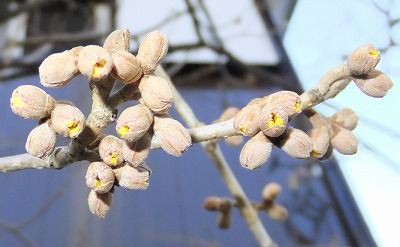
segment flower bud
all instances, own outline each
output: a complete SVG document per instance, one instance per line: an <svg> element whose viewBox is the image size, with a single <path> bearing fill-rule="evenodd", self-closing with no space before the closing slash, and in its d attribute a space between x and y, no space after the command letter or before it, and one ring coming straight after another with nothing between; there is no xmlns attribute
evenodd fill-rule
<svg viewBox="0 0 400 247"><path fill-rule="evenodd" d="M43 61L39 67L39 75L41 84L46 87L60 87L65 85L77 75L78 71L77 62L77 58L73 55L76 53L69 51L63 51L65 52L52 54Z"/></svg>
<svg viewBox="0 0 400 247"><path fill-rule="evenodd" d="M277 146L279 147L289 155L295 158L302 158L302 159L310 157L310 154L312 150L312 143L310 138L307 134L302 131L298 129L292 128L287 128L285 132L275 140Z"/></svg>
<svg viewBox="0 0 400 247"><path fill-rule="evenodd" d="M105 163L110 166L116 166L120 164L124 161L122 153L123 147L123 141L111 135L108 135L102 139L99 145L99 154L103 161Z"/></svg>
<svg viewBox="0 0 400 247"><path fill-rule="evenodd" d="M112 199L112 195L110 192L103 194L96 193L95 191L91 190L88 197L88 204L90 212L100 218L105 218L111 206Z"/></svg>
<svg viewBox="0 0 400 247"><path fill-rule="evenodd" d="M330 121L340 125L340 126L349 130L354 130L356 127L358 123L359 118L356 113L352 110L348 108L343 108L330 117Z"/></svg>
<svg viewBox="0 0 400 247"><path fill-rule="evenodd" d="M241 145L244 140L243 136L239 135L241 136L237 135L239 136L232 136L225 138L225 143L228 144L228 145L233 147Z"/></svg>
<svg viewBox="0 0 400 247"><path fill-rule="evenodd" d="M54 109L51 114L50 125L53 131L60 135L64 137L71 138L71 139L75 138L83 131L85 124L85 117L81 111L76 107L72 105L62 103L58 103Z"/></svg>
<svg viewBox="0 0 400 247"><path fill-rule="evenodd" d="M147 132L151 125L153 121L153 115L149 109L145 106L141 104L136 105L128 108L123 111L117 120L116 130L121 138L130 142L133 142L139 139Z"/></svg>
<svg viewBox="0 0 400 247"><path fill-rule="evenodd" d="M333 146L336 150L342 154L347 155L351 155L356 153L358 148L358 141L357 139L351 131L340 127L339 128L335 130L336 134L331 140L331 142Z"/></svg>
<svg viewBox="0 0 400 247"><path fill-rule="evenodd" d="M275 203L269 208L268 208L267 212L270 218L274 220L281 221L281 222L286 220L288 216L288 212L286 208L281 205Z"/></svg>
<svg viewBox="0 0 400 247"><path fill-rule="evenodd" d="M14 90L10 99L10 106L13 112L18 115L24 118L29 119L36 119L38 120L49 116L51 112L55 106L55 102L54 98L47 94L46 92L39 88L31 85L23 85L18 87Z"/></svg>
<svg viewBox="0 0 400 247"><path fill-rule="evenodd" d="M122 152L124 160L130 163L130 165L134 166L138 166L144 163L148 156L150 152L151 144L151 138L150 134L146 133L143 137L135 142L125 142L123 146L123 150Z"/></svg>
<svg viewBox="0 0 400 247"><path fill-rule="evenodd" d="M327 126L319 126L321 127L311 129L308 134L311 140L312 144L312 150L310 154L311 158L319 158L323 157L326 153L330 144L330 139L329 130Z"/></svg>
<svg viewBox="0 0 400 247"><path fill-rule="evenodd" d="M103 48L107 50L110 54L114 53L116 51L128 51L130 46L130 34L129 30L125 29L119 29L121 30L116 30L111 33L106 39L104 43Z"/></svg>
<svg viewBox="0 0 400 247"><path fill-rule="evenodd" d="M140 61L142 66L143 72L146 75L151 74L156 68L160 62L165 56L168 50L168 41L165 35L158 31L153 31L146 35L139 48L137 57Z"/></svg>
<svg viewBox="0 0 400 247"><path fill-rule="evenodd" d="M76 46L78 47L74 47L69 50L70 53L74 56L76 63L77 63L79 55L83 48L83 46Z"/></svg>
<svg viewBox="0 0 400 247"><path fill-rule="evenodd" d="M267 161L270 155L272 148L272 144L270 140L261 132L260 132L254 136L248 141L246 142L241 151L240 156L240 162L243 167L252 170L258 168Z"/></svg>
<svg viewBox="0 0 400 247"><path fill-rule="evenodd" d="M113 186L115 178L114 177L114 173L110 167L104 163L102 162L92 162L88 167L86 175L86 183L89 188L94 191L98 193L103 194L109 192Z"/></svg>
<svg viewBox="0 0 400 247"><path fill-rule="evenodd" d="M81 74L85 76L91 81L99 81L106 78L110 73L113 67L113 62L111 57L109 53L103 48L99 46L92 45L88 45L83 48L80 53L78 59L78 67Z"/></svg>
<svg viewBox="0 0 400 247"><path fill-rule="evenodd" d="M143 76L139 84L138 88L141 94L142 99L145 105L151 110L156 113L161 114L166 113L172 105L173 101L173 94L171 89L167 82L163 78L156 76L151 75L147 76Z"/></svg>
<svg viewBox="0 0 400 247"><path fill-rule="evenodd" d="M289 118L301 112L302 110L302 106L301 102L300 97L297 93L290 91L280 91L275 93L274 93L267 96L264 100L264 104L266 105L273 104L274 106L278 106L284 110L287 114Z"/></svg>
<svg viewBox="0 0 400 247"><path fill-rule="evenodd" d="M260 129L258 125L258 121L260 114L260 106L257 104L252 104L254 105L249 105L243 108L239 111L235 117L233 125L234 125L235 130L243 135L248 136L253 136L258 133Z"/></svg>
<svg viewBox="0 0 400 247"><path fill-rule="evenodd" d="M32 155L39 158L44 158L50 155L53 151L55 147L56 139L56 134L49 128L48 121L39 125L32 130L28 135L25 147L27 152Z"/></svg>
<svg viewBox="0 0 400 247"><path fill-rule="evenodd" d="M159 141L162 149L169 154L178 157L182 155L184 151L185 151L190 147L192 143L191 141L191 137L188 131L182 124L175 120L168 117L160 117L154 116L154 124L153 131L154 129L154 134Z"/></svg>
<svg viewBox="0 0 400 247"><path fill-rule="evenodd" d="M113 64L114 62L114 67L112 71L112 76L116 79L121 81L125 84L129 84L138 81L142 75L142 70L140 66L140 62L138 61L134 55L127 51L125 51L115 50L112 54Z"/></svg>
<svg viewBox="0 0 400 247"><path fill-rule="evenodd" d="M259 127L266 136L273 137L277 137L279 136L285 131L288 120L288 115L284 109L278 106L270 104L270 105L267 104L261 109L260 116L258 120Z"/></svg>
<svg viewBox="0 0 400 247"><path fill-rule="evenodd" d="M262 98L255 98L251 100L247 105L247 106L254 105L258 105L262 106L264 101L264 99Z"/></svg>
<svg viewBox="0 0 400 247"><path fill-rule="evenodd" d="M134 167L127 164L124 165L113 169L118 185L124 188L132 190L146 190L149 185L149 180L150 172L146 169L140 166Z"/></svg>
<svg viewBox="0 0 400 247"><path fill-rule="evenodd" d="M279 195L280 194L282 189L280 185L276 183L272 182L265 185L262 192L262 196L263 200L267 202L271 202L275 200Z"/></svg>
<svg viewBox="0 0 400 247"><path fill-rule="evenodd" d="M385 96L390 89L392 88L393 84L393 83L389 77L380 71L378 70L374 70L366 75L358 78L355 78L354 81L358 88L365 94L369 96L377 98L381 98Z"/></svg>
<svg viewBox="0 0 400 247"><path fill-rule="evenodd" d="M365 45L358 48L352 52L349 56L347 61L350 71L353 75L357 75L357 76L369 73L370 72L374 69L379 62L381 57L379 52L376 48L371 45Z"/></svg>
<svg viewBox="0 0 400 247"><path fill-rule="evenodd" d="M218 220L217 218L219 228L222 229L228 229L230 226L232 221L231 217L230 210L229 211L225 213L220 213L218 216Z"/></svg>
<svg viewBox="0 0 400 247"><path fill-rule="evenodd" d="M203 206L206 210L211 211L219 211L220 206L222 199L220 197L214 196L208 196L204 202Z"/></svg>

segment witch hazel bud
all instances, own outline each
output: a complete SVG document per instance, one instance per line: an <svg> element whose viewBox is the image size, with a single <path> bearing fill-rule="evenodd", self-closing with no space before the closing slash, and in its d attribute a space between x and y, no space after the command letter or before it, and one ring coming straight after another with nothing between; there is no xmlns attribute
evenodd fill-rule
<svg viewBox="0 0 400 247"><path fill-rule="evenodd" d="M113 169L118 185L124 188L132 190L146 190L149 185L149 180L150 172L146 169L140 166L135 167L128 165L130 164L126 164L124 165Z"/></svg>
<svg viewBox="0 0 400 247"><path fill-rule="evenodd" d="M281 221L281 222L286 220L288 216L288 212L286 208L281 205L275 203L269 208L268 208L267 212L270 218L274 220Z"/></svg>
<svg viewBox="0 0 400 247"><path fill-rule="evenodd" d="M112 58L108 52L103 48L99 46L93 45L88 45L83 48L80 53L78 59L78 68L81 74L87 77L91 81L99 81L106 78L110 74L113 67L113 63Z"/></svg>
<svg viewBox="0 0 400 247"><path fill-rule="evenodd" d="M146 133L142 138L134 142L125 142L123 147L123 151L122 152L124 160L130 163L130 165L134 166L138 166L144 163L148 156L150 152L151 144L151 138L150 134Z"/></svg>
<svg viewBox="0 0 400 247"><path fill-rule="evenodd" d="M88 197L88 204L90 212L100 218L105 218L111 206L112 198L112 194L109 192L102 194L96 192L92 190L91 190Z"/></svg>
<svg viewBox="0 0 400 247"><path fill-rule="evenodd" d="M125 84L129 84L133 83L137 81L141 78L142 74L142 70L140 64L140 63L134 55L127 51L123 50L115 50L112 54L113 64L114 62L114 67L112 71L112 75L115 79L119 80Z"/></svg>
<svg viewBox="0 0 400 247"><path fill-rule="evenodd" d="M123 111L117 120L116 130L118 134L121 138L130 142L133 142L139 139L147 132L151 125L153 121L153 115L149 109L145 106L141 104L136 105L128 108Z"/></svg>
<svg viewBox="0 0 400 247"><path fill-rule="evenodd" d="M246 142L241 151L239 160L240 160L241 165L245 168L252 170L258 168L267 161L270 156L271 151L273 146L270 140L261 132L260 132L254 136L248 141Z"/></svg>
<svg viewBox="0 0 400 247"><path fill-rule="evenodd" d="M85 117L81 111L76 107L72 105L63 103L57 103L54 109L51 114L50 122L50 126L54 132L64 137L73 139L77 137L83 131L85 124Z"/></svg>
<svg viewBox="0 0 400 247"><path fill-rule="evenodd" d="M274 93L267 96L264 100L264 104L266 105L271 104L275 106L278 106L284 110L288 115L288 117L291 117L301 112L302 110L302 106L301 102L300 97L297 93L290 91L281 91Z"/></svg>
<svg viewBox="0 0 400 247"><path fill-rule="evenodd" d="M32 155L39 158L44 158L50 155L53 151L55 147L56 139L56 135L50 128L47 120L33 129L28 135L25 147L27 152Z"/></svg>
<svg viewBox="0 0 400 247"><path fill-rule="evenodd" d="M357 87L365 94L372 97L377 98L381 98L385 96L389 90L393 87L393 83L389 77L382 72L378 70L375 70L364 76L361 76L357 78L354 78L354 81Z"/></svg>
<svg viewBox="0 0 400 247"><path fill-rule="evenodd" d="M165 116L160 117L156 116L154 118L154 124L153 128L155 137L159 140L162 149L169 154L178 157L182 155L184 151L185 151L192 145L191 137L188 131L182 124L175 120Z"/></svg>
<svg viewBox="0 0 400 247"><path fill-rule="evenodd" d="M247 136L253 136L259 132L260 130L258 123L258 120L260 116L260 106L257 104L252 104L254 105L249 105L243 108L239 111L235 117L233 125L236 131L241 134Z"/></svg>
<svg viewBox="0 0 400 247"><path fill-rule="evenodd" d="M111 135L108 135L102 139L99 145L99 154L103 161L105 163L110 166L116 166L120 164L124 161L122 153L123 147L123 141Z"/></svg>
<svg viewBox="0 0 400 247"><path fill-rule="evenodd" d="M146 35L139 48L137 58L140 60L144 75L152 74L160 62L165 56L168 50L168 41L165 35L158 31L154 31Z"/></svg>
<svg viewBox="0 0 400 247"><path fill-rule="evenodd" d="M307 134L300 130L295 128L287 128L284 133L275 140L275 144L284 151L290 156L296 158L300 158L302 159L310 157L310 154L312 150L312 143L310 138Z"/></svg>
<svg viewBox="0 0 400 247"><path fill-rule="evenodd" d="M162 77L151 75L143 76L139 84L138 88L141 94L142 100L145 105L152 111L158 114L162 114L167 112L172 105L173 101L173 95L172 91L167 82Z"/></svg>
<svg viewBox="0 0 400 247"><path fill-rule="evenodd" d="M262 197L264 201L269 202L271 202L275 200L280 194L282 189L280 185L276 183L272 182L273 183L268 183L268 184L264 186L262 193Z"/></svg>
<svg viewBox="0 0 400 247"><path fill-rule="evenodd" d="M380 52L372 45L368 44L360 47L353 51L349 56L347 61L351 74L358 76L369 73L369 72L373 71L376 66L379 62L381 58Z"/></svg>
<svg viewBox="0 0 400 247"><path fill-rule="evenodd" d="M74 47L69 50L72 55L74 56L76 62L77 64L78 58L80 53L84 47L82 46L76 46L78 47Z"/></svg>
<svg viewBox="0 0 400 247"><path fill-rule="evenodd" d="M115 176L114 178L114 173L110 167L104 163L102 162L92 162L88 167L86 175L86 183L89 188L94 191L98 193L102 194L106 193L110 191L114 184Z"/></svg>
<svg viewBox="0 0 400 247"><path fill-rule="evenodd" d="M349 130L339 127L337 127L335 131L336 133L332 139L331 138L331 143L334 148L339 152L342 154L347 155L351 155L356 153L358 148L358 141L354 134Z"/></svg>
<svg viewBox="0 0 400 247"><path fill-rule="evenodd" d="M356 113L352 110L348 108L343 108L330 117L329 120L341 126L341 127L345 128L349 130L354 130L356 127L358 123L359 118Z"/></svg>
<svg viewBox="0 0 400 247"><path fill-rule="evenodd" d="M60 87L65 85L76 76L78 72L77 59L73 52L69 50L61 53L56 53L49 56L43 61L39 67L39 75L41 84L46 87Z"/></svg>
<svg viewBox="0 0 400 247"><path fill-rule="evenodd" d="M312 144L312 150L310 154L311 158L322 158L326 153L329 147L330 143L330 137L329 130L327 126L319 126L321 127L314 128L310 130L308 134L311 140Z"/></svg>
<svg viewBox="0 0 400 247"><path fill-rule="evenodd" d="M261 110L259 119L259 126L261 130L266 136L273 137L277 137L279 136L285 131L288 120L288 114L283 108L276 106L266 104Z"/></svg>
<svg viewBox="0 0 400 247"><path fill-rule="evenodd" d="M130 34L129 30L125 29L119 29L121 30L116 30L111 33L106 39L104 43L103 48L107 50L110 54L114 53L116 51L128 51L130 46Z"/></svg>
<svg viewBox="0 0 400 247"><path fill-rule="evenodd" d="M18 87L14 90L10 99L10 106L13 112L18 115L26 119L36 119L38 120L49 116L51 112L55 106L55 102L54 98L47 94L46 92L39 88L31 85L23 85Z"/></svg>

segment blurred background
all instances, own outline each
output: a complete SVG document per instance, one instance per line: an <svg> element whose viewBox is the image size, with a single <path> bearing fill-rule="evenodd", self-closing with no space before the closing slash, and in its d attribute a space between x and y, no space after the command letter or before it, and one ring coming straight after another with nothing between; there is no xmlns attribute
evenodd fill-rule
<svg viewBox="0 0 400 247"><path fill-rule="evenodd" d="M277 200L289 210L289 218L284 223L273 221L263 212L260 216L268 232L279 246L400 246L400 168L398 147L400 113L397 95L400 90L396 83L400 78L400 1L396 0L234 0L199 0L139 1L117 0L106 1L84 0L1 0L0 5L0 127L0 156L23 153L27 134L37 123L22 119L12 113L9 107L9 98L13 89L22 84L40 85L37 68L45 57L52 53L87 44L101 44L109 33L116 28L128 28L132 35L131 51L135 53L144 34L157 29L166 34L170 41L169 53L163 63L168 72L201 121L211 124L227 106L243 107L250 99L283 89L299 92L312 88L329 69L345 61L348 54L360 45L371 43L382 51L382 62L377 66L393 79L394 87L384 99L373 99L364 95L352 84L336 98L317 107L320 112L329 116L342 107L350 107L360 115L360 123L355 132L360 141L359 154L344 157L336 152L333 159L321 163L293 159L275 148L270 159L260 170L252 171L241 168L238 160L240 147L231 147L221 142L222 149L231 167L251 200L259 202L264 184L274 181L282 185L283 193ZM61 170L30 170L0 174L0 246L257 246L256 242L238 212L234 210L232 227L224 231L217 227L215 214L205 211L202 206L204 199L211 195L231 197L212 163L199 145L194 145L182 158L174 158L159 150L153 151L148 162L153 171L147 191L116 190L108 217L102 221L91 214L87 207L88 189L85 184L86 163L78 163ZM91 110L88 84L83 77L78 77L61 89L45 89L56 98L73 101L86 115ZM308 126L300 117L294 124L298 126ZM59 145L65 144L67 140L60 140ZM172 116L181 121L174 111ZM107 132L113 133L114 125Z"/></svg>

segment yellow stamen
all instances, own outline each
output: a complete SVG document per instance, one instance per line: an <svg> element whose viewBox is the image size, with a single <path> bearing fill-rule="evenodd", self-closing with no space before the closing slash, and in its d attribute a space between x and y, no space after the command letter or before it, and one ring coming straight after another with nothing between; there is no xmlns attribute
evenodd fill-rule
<svg viewBox="0 0 400 247"><path fill-rule="evenodd" d="M67 121L66 124L69 130L69 136L71 137L75 137L80 131L79 122L77 121Z"/></svg>
<svg viewBox="0 0 400 247"><path fill-rule="evenodd" d="M285 127L285 123L282 118L280 118L277 114L273 113L271 113L272 118L268 122L267 126L268 128L279 127Z"/></svg>
<svg viewBox="0 0 400 247"><path fill-rule="evenodd" d="M119 157L118 153L112 153L111 155L111 159L110 161L111 165L115 165L113 166L117 165L118 161L118 157Z"/></svg>
<svg viewBox="0 0 400 247"><path fill-rule="evenodd" d="M314 158L320 158L321 157L321 153L314 150L312 150L312 152L310 154L311 157Z"/></svg>
<svg viewBox="0 0 400 247"><path fill-rule="evenodd" d="M242 134L245 134L247 130L247 128L243 126L244 127L240 127L239 130Z"/></svg>
<svg viewBox="0 0 400 247"><path fill-rule="evenodd" d="M120 137L124 137L129 131L129 127L125 125L124 125L117 130L117 131L120 136Z"/></svg>
<svg viewBox="0 0 400 247"><path fill-rule="evenodd" d="M294 108L295 106L295 112L300 113L302 110L302 105L300 101L298 101L297 103L296 101Z"/></svg>
<svg viewBox="0 0 400 247"><path fill-rule="evenodd" d="M25 103L21 98L16 96L12 96L11 100L11 104L16 107L21 107L25 105Z"/></svg>
<svg viewBox="0 0 400 247"><path fill-rule="evenodd" d="M102 60L100 61L95 64L94 64L93 68L93 72L92 74L93 78L97 78L100 77L101 73L101 71L105 65L106 64L106 60Z"/></svg>
<svg viewBox="0 0 400 247"><path fill-rule="evenodd" d="M102 186L102 183L100 179L96 178L96 181L95 188L98 189Z"/></svg>
<svg viewBox="0 0 400 247"><path fill-rule="evenodd" d="M377 58L380 54L379 50L375 49L374 49L370 51L369 54L372 58Z"/></svg>

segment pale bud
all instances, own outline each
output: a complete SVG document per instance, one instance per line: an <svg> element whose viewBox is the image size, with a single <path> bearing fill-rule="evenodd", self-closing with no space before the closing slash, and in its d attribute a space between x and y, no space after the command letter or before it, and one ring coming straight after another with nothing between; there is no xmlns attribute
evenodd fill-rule
<svg viewBox="0 0 400 247"><path fill-rule="evenodd" d="M335 130L336 134L331 140L332 145L336 150L342 154L347 155L351 155L356 153L358 148L358 141L354 134L349 130L339 127Z"/></svg>
<svg viewBox="0 0 400 247"><path fill-rule="evenodd" d="M327 126L319 126L321 127L311 129L308 134L311 140L312 144L312 150L310 154L311 158L322 158L326 153L329 147L330 143L330 139L329 130Z"/></svg>
<svg viewBox="0 0 400 247"><path fill-rule="evenodd" d="M123 142L123 141L111 135L108 135L102 139L99 145L99 154L103 161L105 163L110 166L116 166L122 163L124 160L122 153L124 143Z"/></svg>
<svg viewBox="0 0 400 247"><path fill-rule="evenodd" d="M270 140L261 132L260 132L254 136L248 141L246 142L241 151L240 156L240 162L243 167L252 170L258 168L267 161L270 155L272 148L272 144Z"/></svg>
<svg viewBox="0 0 400 247"><path fill-rule="evenodd" d="M239 111L235 117L233 125L236 131L241 134L247 136L253 136L259 132L260 130L258 123L258 120L260 116L260 106L257 104L252 104L254 105L249 105L243 108Z"/></svg>
<svg viewBox="0 0 400 247"><path fill-rule="evenodd" d="M271 104L275 106L278 106L283 109L287 113L289 118L301 112L302 110L302 106L301 102L300 97L297 93L290 91L280 91L269 95L265 97L264 102L265 105Z"/></svg>
<svg viewBox="0 0 400 247"><path fill-rule="evenodd" d="M143 76L139 84L138 88L141 94L142 99L145 105L151 110L156 113L161 114L166 113L172 105L173 101L173 94L171 89L167 81L160 77L152 75Z"/></svg>
<svg viewBox="0 0 400 247"><path fill-rule="evenodd" d="M138 140L134 142L125 142L123 148L123 152L122 152L124 160L128 162L133 166L138 166L144 163L148 156L150 152L151 144L151 138L150 134L146 133L143 137Z"/></svg>
<svg viewBox="0 0 400 247"><path fill-rule="evenodd" d="M357 75L357 76L369 73L370 72L374 69L379 62L381 58L380 53L376 48L369 44L370 45L365 45L360 47L355 50L349 55L348 60L347 60L350 71L353 75Z"/></svg>
<svg viewBox="0 0 400 247"><path fill-rule="evenodd" d="M279 106L274 105L270 104L267 104L261 109L260 116L258 120L259 127L263 133L267 136L272 137L277 137L281 135L285 130L287 125L288 119L288 115L286 111L282 108Z"/></svg>
<svg viewBox="0 0 400 247"><path fill-rule="evenodd" d="M149 180L150 172L146 169L140 166L135 167L128 165L130 164L126 164L124 165L113 169L118 185L124 188L132 190L146 190L149 185Z"/></svg>
<svg viewBox="0 0 400 247"><path fill-rule="evenodd" d="M151 74L156 68L160 62L165 56L168 50L168 41L165 35L158 31L153 31L146 35L139 48L137 57L140 61L142 66L143 72L146 75Z"/></svg>
<svg viewBox="0 0 400 247"><path fill-rule="evenodd" d="M77 59L74 52L68 51L63 51L65 52L52 54L43 61L39 67L39 75L41 84L46 87L60 87L65 85L76 76L78 72Z"/></svg>
<svg viewBox="0 0 400 247"><path fill-rule="evenodd" d="M25 147L27 152L32 155L39 158L43 158L49 156L53 151L55 147L56 139L56 135L50 128L47 121L32 129L28 136Z"/></svg>
<svg viewBox="0 0 400 247"><path fill-rule="evenodd" d="M86 175L86 183L88 187L96 192L101 194L109 192L113 186L115 178L114 176L114 172L112 170L109 166L102 162L92 162L88 167Z"/></svg>
<svg viewBox="0 0 400 247"><path fill-rule="evenodd" d="M302 158L302 159L310 157L310 154L312 150L312 143L310 138L307 134L300 130L295 128L287 128L284 133L275 140L278 147L279 147L289 155L295 158Z"/></svg>
<svg viewBox="0 0 400 247"><path fill-rule="evenodd" d="M100 218L105 218L111 206L112 199L112 195L110 192L102 194L96 193L95 191L91 190L88 197L88 204L90 212Z"/></svg>
<svg viewBox="0 0 400 247"><path fill-rule="evenodd" d="M262 98L255 98L251 100L247 105L247 106L254 105L258 105L262 106L264 102L264 99Z"/></svg>
<svg viewBox="0 0 400 247"><path fill-rule="evenodd" d="M230 211L222 213L221 212L218 216L218 220L217 218L219 228L222 229L228 229L230 226L232 221Z"/></svg>
<svg viewBox="0 0 400 247"><path fill-rule="evenodd" d="M79 55L83 48L83 46L76 46L78 47L74 47L69 50L74 57L76 62L77 62Z"/></svg>
<svg viewBox="0 0 400 247"><path fill-rule="evenodd" d="M280 194L282 189L280 185L276 183L272 182L265 185L262 192L262 196L263 200L267 202L271 202L275 200Z"/></svg>
<svg viewBox="0 0 400 247"><path fill-rule="evenodd" d="M49 116L51 112L55 106L55 102L54 98L47 94L46 92L39 88L31 85L23 85L18 87L14 90L10 99L10 106L13 112L18 115L24 118L29 119L36 119L38 120Z"/></svg>
<svg viewBox="0 0 400 247"><path fill-rule="evenodd" d="M359 118L356 113L352 110L348 108L343 108L337 112L332 116L329 119L333 122L340 125L340 126L349 130L354 130L356 127L358 123Z"/></svg>
<svg viewBox="0 0 400 247"><path fill-rule="evenodd" d="M83 131L85 124L85 117L81 111L76 107L72 105L62 103L58 103L54 109L51 114L50 125L54 132L64 137L71 138L71 139L75 138Z"/></svg>
<svg viewBox="0 0 400 247"><path fill-rule="evenodd" d="M381 98L385 96L390 89L392 88L393 84L393 83L389 77L382 72L378 70L374 70L366 75L358 78L355 78L354 81L358 88L365 94L369 96L377 98Z"/></svg>
<svg viewBox="0 0 400 247"><path fill-rule="evenodd" d="M116 30L111 33L106 39L104 43L103 48L107 50L110 54L116 51L128 51L130 46L130 34L129 30L125 29L119 29L121 30Z"/></svg>
<svg viewBox="0 0 400 247"><path fill-rule="evenodd" d="M149 109L145 106L141 104L136 105L131 107L126 108L121 114L117 120L116 129L117 132L121 138L130 142L133 142L139 139L147 132L151 125L153 121L153 115Z"/></svg>
<svg viewBox="0 0 400 247"><path fill-rule="evenodd" d="M288 212L286 208L281 205L275 203L269 208L268 208L267 212L270 218L274 220L280 221L284 221L286 220L288 216Z"/></svg>
<svg viewBox="0 0 400 247"><path fill-rule="evenodd" d="M219 211L220 206L222 199L220 197L214 196L210 196L206 198L203 204L203 206L206 210L211 211Z"/></svg>
<svg viewBox="0 0 400 247"><path fill-rule="evenodd" d="M83 48L80 53L78 59L78 67L81 74L85 76L91 81L99 81L106 78L110 74L113 67L113 63L112 58L108 52L103 48L99 46L93 45L88 45Z"/></svg>
<svg viewBox="0 0 400 247"><path fill-rule="evenodd" d="M133 83L139 80L142 75L142 70L140 66L140 63L134 55L127 51L125 51L115 50L112 54L113 64L114 62L114 67L112 71L112 76L116 79L121 81L125 84L128 84Z"/></svg>
<svg viewBox="0 0 400 247"><path fill-rule="evenodd" d="M169 154L178 157L182 155L184 151L185 151L190 147L192 143L191 141L191 137L188 131L182 124L175 120L168 117L160 117L154 116L154 124L153 131L154 129L154 134L159 141L162 149Z"/></svg>
<svg viewBox="0 0 400 247"><path fill-rule="evenodd" d="M239 135L237 136L232 136L225 138L225 143L229 145L230 146L237 146L241 145L244 140L243 136Z"/></svg>

